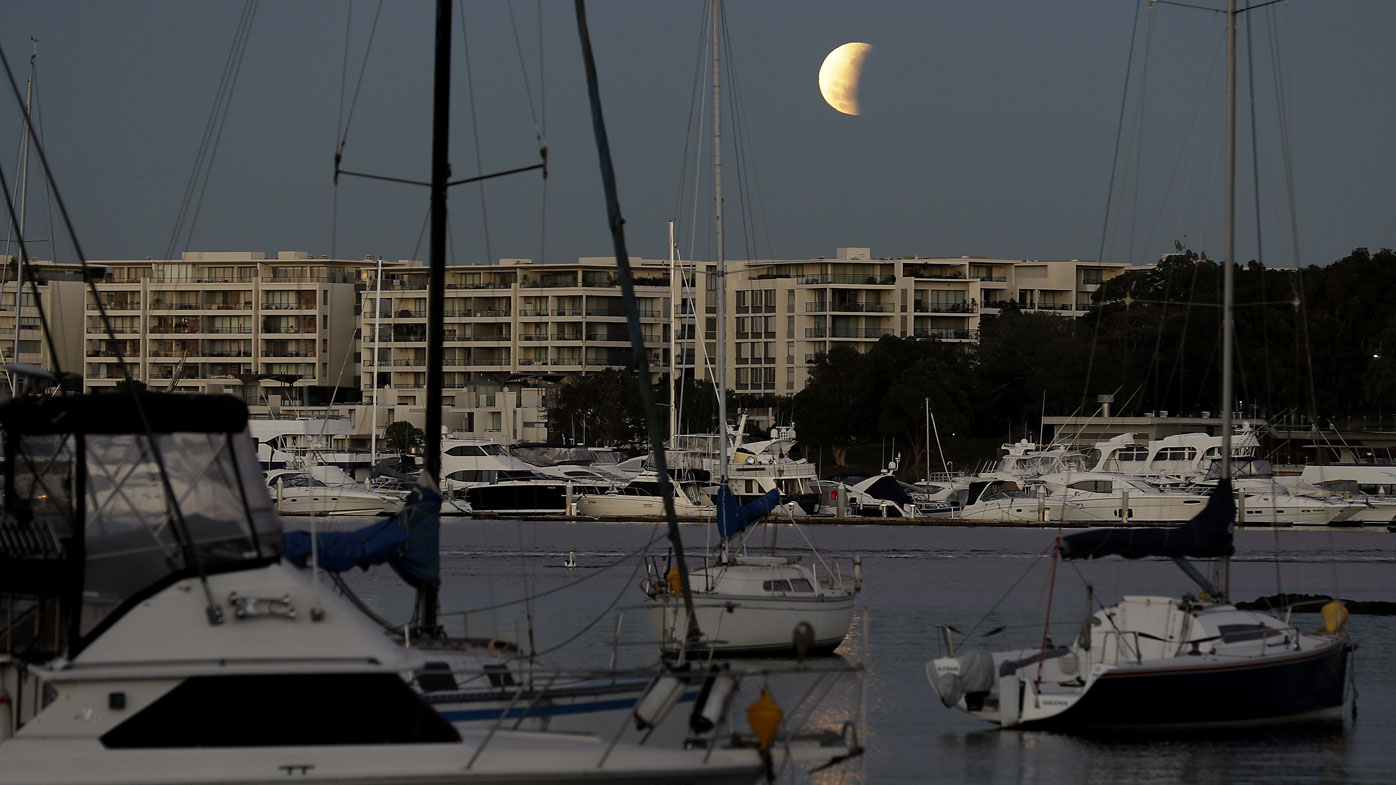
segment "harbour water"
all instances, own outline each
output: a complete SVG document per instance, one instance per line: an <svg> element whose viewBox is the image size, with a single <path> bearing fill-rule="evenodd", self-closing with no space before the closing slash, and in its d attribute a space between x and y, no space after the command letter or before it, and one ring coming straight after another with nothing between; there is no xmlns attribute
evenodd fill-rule
<svg viewBox="0 0 1396 785"><path fill-rule="evenodd" d="M1080 735L994 730L944 708L925 679L924 664L936 654L936 625L951 624L974 637L956 646L995 649L1040 644L1051 576L1052 529L818 525L801 529L768 527L762 547L789 554L809 553L803 537L815 539L824 562L847 577L854 557L861 557L864 580L853 629L838 655L867 666L863 684L846 686L831 696L833 713L859 714L865 757L795 781L870 783L1248 783L1382 783L1396 776L1396 616L1353 616L1348 626L1359 645L1355 658L1358 717L1330 723L1233 731ZM667 548L661 524L487 521L449 519L442 528L442 603L448 632L525 641L557 663L606 666L615 650L622 665L652 662L656 654L638 611L644 552L663 558ZM1361 600L1396 600L1396 537L1380 530L1322 530L1238 531L1232 596L1244 600L1278 592L1330 593ZM1085 613L1085 580L1106 603L1125 593L1177 596L1194 588L1170 562L1110 560L1057 564L1049 634L1062 641L1073 637ZM386 568L347 575L348 583L388 619L406 621L412 593ZM700 525L684 525L685 546L693 556L704 552L710 530ZM1320 626L1317 614L1295 615L1299 625ZM352 528L368 521L341 520L319 526ZM576 568L563 567L569 552L575 553ZM291 520L287 526L305 528L306 520Z"/></svg>

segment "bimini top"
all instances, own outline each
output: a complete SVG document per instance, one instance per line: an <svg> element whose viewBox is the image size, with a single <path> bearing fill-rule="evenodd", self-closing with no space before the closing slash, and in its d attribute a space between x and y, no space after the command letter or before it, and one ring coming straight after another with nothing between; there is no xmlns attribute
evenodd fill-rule
<svg viewBox="0 0 1396 785"><path fill-rule="evenodd" d="M53 655L74 656L104 628L144 598L180 579L261 566L276 560L281 529L246 429L247 409L241 401L227 396L127 393L14 400L0 407L0 424L5 430L5 506L0 521L0 592L37 599L33 611L46 617L28 627L53 632L29 642Z"/></svg>
<svg viewBox="0 0 1396 785"><path fill-rule="evenodd" d="M1116 555L1126 558L1160 557L1215 558L1230 556L1234 553L1231 525L1235 518L1236 508L1230 480L1221 479L1205 505L1189 522L1170 528L1154 528L1092 529L1063 537L1061 545L1061 556L1065 559L1082 559Z"/></svg>
<svg viewBox="0 0 1396 785"><path fill-rule="evenodd" d="M87 395L15 399L0 408L0 424L8 434L130 434L145 433L141 417L141 410L152 433L238 433L246 429L249 411L243 402L230 396L182 394L121 392Z"/></svg>

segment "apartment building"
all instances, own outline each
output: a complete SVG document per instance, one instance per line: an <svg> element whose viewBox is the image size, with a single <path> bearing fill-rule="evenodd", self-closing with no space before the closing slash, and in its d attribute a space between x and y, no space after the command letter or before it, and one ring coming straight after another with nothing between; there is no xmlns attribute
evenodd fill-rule
<svg viewBox="0 0 1396 785"><path fill-rule="evenodd" d="M840 248L833 259L732 262L727 263L728 383L737 393L791 395L805 388L809 366L816 356L843 344L864 352L884 335L924 338L967 344L977 342L981 317L998 313L1010 302L1025 311L1040 311L1066 316L1082 316L1092 295L1104 281L1123 273L1128 264L1071 261L1028 261L971 257L878 259L866 248ZM704 379L711 372L702 357L716 357L716 279L710 263L699 262L696 307L703 315L703 347L696 363L687 343L680 365Z"/></svg>
<svg viewBox="0 0 1396 785"><path fill-rule="evenodd" d="M864 351L886 334L971 344L977 340L981 318L1012 304L1024 310L1081 316L1099 285L1127 269L1124 263L1007 260L971 257L877 259L865 248L841 248L833 259L727 262L727 384L738 393L791 395L804 388L813 358L843 344ZM447 268L445 297L444 394L449 429L493 436L494 429L469 413L484 401L495 401L506 386L525 384L536 385L632 363L624 307L613 258L603 257L558 264L506 258L497 264ZM426 268L421 262L400 262L383 266L380 298L376 280L362 291L362 383L365 402L377 394L379 425L395 419L424 422L426 343ZM668 261L632 258L642 333L652 370L667 373L672 353L680 370L703 380L716 376L716 276L711 262L684 263L672 287ZM509 416L520 433L547 428L542 399Z"/></svg>
<svg viewBox="0 0 1396 785"><path fill-rule="evenodd" d="M584 258L567 264L539 264L526 259L503 259L497 264L448 267L444 297L443 386L444 423L452 432L499 437L506 441L543 441L547 438L546 409L540 386L570 376L631 365L631 353L625 309L613 258ZM383 265L381 283L375 278L362 292L361 384L364 401L379 400L376 417L380 425L396 419L423 424L425 401L427 267L421 262L406 261ZM669 280L667 261L632 259L642 332L652 366L667 371ZM538 391L525 395L520 388L526 385Z"/></svg>
<svg viewBox="0 0 1396 785"><path fill-rule="evenodd" d="M179 260L101 261L108 274L96 286L116 337L115 346L102 323L97 304L87 297L82 328L85 342L84 390L94 392L112 388L122 379L116 355L119 349L133 376L152 389L237 395L252 404L310 402L331 387L357 387L357 292L363 285L364 260L331 260L302 252L280 252L273 258L258 252L185 252Z"/></svg>
<svg viewBox="0 0 1396 785"><path fill-rule="evenodd" d="M17 280L19 271L14 258L5 259L0 277L0 359L0 364L14 362L80 375L83 371L83 344L80 330L86 286L81 266L48 262L30 262L24 277L34 276L38 291L37 300L33 288L26 280ZM50 320L53 348L46 340L43 333L41 313Z"/></svg>
<svg viewBox="0 0 1396 785"><path fill-rule="evenodd" d="M425 398L427 267L417 261L334 260L305 253L191 252L176 260L104 261L97 287L118 340L113 346L77 270L49 264L40 297L46 312L71 326L54 332L67 338L58 365L81 370L87 392L113 388L120 378L115 355L119 347L134 376L155 389L235 394L254 406L287 413L325 413L329 389L358 387L365 405L352 412L359 432L400 419L423 425ZM1124 263L940 257L874 258L868 248L842 248L830 259L733 261L727 263L728 383L737 393L791 395L806 386L810 361L842 344L864 352L885 334L973 344L983 317L1008 305L1065 316L1082 315L1099 285L1128 269ZM624 304L613 258L586 257L560 264L518 259L449 268L446 274L444 364L445 425L452 430L516 442L546 439L547 387L570 376L629 366L631 354ZM631 260L643 338L652 370L666 373L672 358L681 370L703 380L716 376L716 276L711 262L684 263L672 283L668 260L636 259ZM20 314L20 360L52 368L27 291ZM0 289L0 336L14 333L13 280Z"/></svg>

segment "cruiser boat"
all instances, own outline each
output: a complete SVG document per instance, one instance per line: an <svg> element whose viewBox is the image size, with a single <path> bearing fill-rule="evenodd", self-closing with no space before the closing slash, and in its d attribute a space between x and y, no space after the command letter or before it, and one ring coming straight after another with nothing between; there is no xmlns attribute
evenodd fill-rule
<svg viewBox="0 0 1396 785"><path fill-rule="evenodd" d="M274 495L276 513L281 515L356 516L372 516L391 513L400 504L397 497L356 486L331 486L304 470L279 469L265 472L266 482Z"/></svg>
<svg viewBox="0 0 1396 785"><path fill-rule="evenodd" d="M279 558L280 524L258 470L243 403L229 396L122 394L14 400L0 409L6 440L5 516L0 522L0 591L11 604L0 684L12 685L16 694L48 696L18 708L16 730L0 738L0 784L85 785L178 783L281 783L289 777L379 785L410 783L755 782L764 768L755 748L682 749L609 742L598 735L531 732L498 727L463 731L433 709L402 675L422 669L420 654L391 642L351 604Z"/></svg>
<svg viewBox="0 0 1396 785"><path fill-rule="evenodd" d="M1069 524L1101 525L1139 523L1182 523L1188 521L1206 505L1208 495L1165 491L1131 475L1101 472L1055 473L1040 475L1036 481L1048 488L1050 499L1049 504L1058 507L1056 519Z"/></svg>
<svg viewBox="0 0 1396 785"><path fill-rule="evenodd" d="M1262 458L1234 456L1230 463L1230 474L1235 486L1243 495L1243 503L1238 514L1238 524L1266 526L1282 525L1307 526L1343 525L1351 518L1364 510L1364 505L1337 497L1325 490L1317 488L1307 491L1303 488L1286 486L1275 479L1270 462ZM1213 462L1206 479L1198 486L1205 488L1215 483L1221 474L1221 460Z"/></svg>
<svg viewBox="0 0 1396 785"><path fill-rule="evenodd" d="M351 449L351 442L368 438L358 434L348 420L330 417L315 419L254 418L249 420L249 431L257 447L258 462L266 469L309 469L320 466L335 466L356 481L367 480L375 461L370 451ZM380 453L376 458L380 461L388 456Z"/></svg>
<svg viewBox="0 0 1396 785"><path fill-rule="evenodd" d="M664 503L659 481L660 476L653 471L645 470L624 486L600 493L582 494L575 503L576 515L601 517L656 516L665 515ZM716 507L698 482L675 481L671 483L675 513L680 518L712 518Z"/></svg>
<svg viewBox="0 0 1396 785"><path fill-rule="evenodd" d="M1167 478L1177 480L1197 480L1206 476L1213 461L1220 458L1223 436L1197 432L1172 435L1150 440L1139 440L1131 432L1097 443L1085 452L1086 460L1085 470L1123 473L1148 478ZM1259 446L1258 434L1250 423L1244 422L1230 434L1231 455L1238 457L1253 457Z"/></svg>
<svg viewBox="0 0 1396 785"><path fill-rule="evenodd" d="M465 439L443 439L441 459L442 488L448 496L460 499L474 515L567 515L571 504L583 493L602 493L611 486L608 479L595 476L588 480L569 477L564 474L535 466L513 456L501 445L490 439L469 438Z"/></svg>
<svg viewBox="0 0 1396 785"><path fill-rule="evenodd" d="M933 513L929 517L1000 522L1009 521L1022 521L1042 523L1061 522L1064 515L1079 516L1072 501L1053 499L1047 485L1037 484L1025 489L1013 481L994 479L990 480L972 480L965 489L955 492L955 502Z"/></svg>

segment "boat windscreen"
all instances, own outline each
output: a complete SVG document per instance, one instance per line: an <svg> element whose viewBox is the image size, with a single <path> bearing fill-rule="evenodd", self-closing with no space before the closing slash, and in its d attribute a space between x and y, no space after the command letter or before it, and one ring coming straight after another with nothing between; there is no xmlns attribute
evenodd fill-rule
<svg viewBox="0 0 1396 785"><path fill-rule="evenodd" d="M147 437L134 434L90 434L84 438L84 503L85 605L81 632L85 634L125 600L174 574L191 570L174 515ZM204 433L156 433L155 438L190 543L205 571L220 571L244 562L256 562L276 558L281 528L256 462L253 444L245 432L238 434Z"/></svg>

